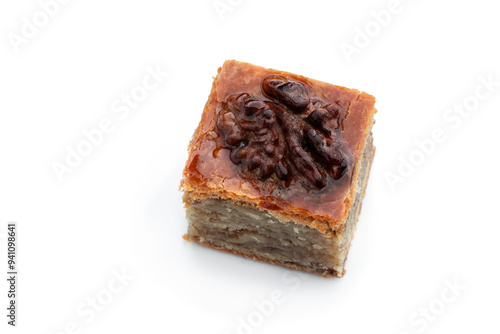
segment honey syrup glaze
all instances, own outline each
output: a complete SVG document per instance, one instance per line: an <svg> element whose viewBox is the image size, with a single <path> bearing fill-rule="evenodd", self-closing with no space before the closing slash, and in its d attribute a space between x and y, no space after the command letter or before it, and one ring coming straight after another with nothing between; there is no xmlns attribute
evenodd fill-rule
<svg viewBox="0 0 500 334"><path fill-rule="evenodd" d="M346 116L352 104L361 94L357 91L320 83L324 86L309 82L306 78L282 72L274 73L259 67L248 69L222 69L208 103L205 117L195 139L185 172L191 183L202 184L208 188L248 198L266 210L292 209L302 214L318 216L331 220L342 219L346 205L345 201L356 173L356 164L359 158L360 138L365 135L355 133L363 124L355 119L347 123ZM373 101L368 101L361 106L364 110L373 105Z"/></svg>

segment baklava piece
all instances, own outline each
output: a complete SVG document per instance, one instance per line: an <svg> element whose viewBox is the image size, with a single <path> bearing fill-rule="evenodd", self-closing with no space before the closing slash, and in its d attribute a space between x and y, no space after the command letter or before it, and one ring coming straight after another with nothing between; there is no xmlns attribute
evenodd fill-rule
<svg viewBox="0 0 500 334"><path fill-rule="evenodd" d="M373 122L375 97L357 90L336 86L290 73L264 68L241 62L231 60L225 62L215 79L199 125L189 145L189 155L180 185L184 193L183 199L187 210L188 232L184 238L205 246L289 268L311 272L326 276L342 277L345 272L344 267L361 206L375 149L372 142L371 130Z"/></svg>

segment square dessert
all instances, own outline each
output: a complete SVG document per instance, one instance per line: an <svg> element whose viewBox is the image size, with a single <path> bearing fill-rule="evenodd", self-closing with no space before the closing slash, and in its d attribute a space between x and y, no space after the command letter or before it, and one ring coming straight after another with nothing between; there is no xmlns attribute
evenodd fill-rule
<svg viewBox="0 0 500 334"><path fill-rule="evenodd" d="M219 70L198 126L188 148L189 154L183 173L181 187L187 212L188 231L184 238L205 246L293 269L316 273L328 277L333 276L342 277L345 272L344 267L361 206L375 149L371 133L375 112L373 96L359 91L329 84L286 72L268 69L229 59Z"/></svg>

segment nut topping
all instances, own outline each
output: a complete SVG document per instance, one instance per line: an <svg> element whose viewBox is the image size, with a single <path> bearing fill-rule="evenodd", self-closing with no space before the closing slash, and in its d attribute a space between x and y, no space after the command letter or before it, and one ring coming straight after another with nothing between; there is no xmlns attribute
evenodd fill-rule
<svg viewBox="0 0 500 334"><path fill-rule="evenodd" d="M327 184L327 176L337 181L344 176L349 168L348 157L342 152L339 134L340 105L327 104L318 99L310 99L308 91L304 84L280 76L272 75L262 81L262 90L265 96L259 97L244 93L233 94L227 98L217 117L217 130L221 135L226 146L231 150L230 157L233 163L242 167L242 172L248 175L256 175L264 181L274 174L287 185L291 182L299 182L316 189L323 189Z"/></svg>

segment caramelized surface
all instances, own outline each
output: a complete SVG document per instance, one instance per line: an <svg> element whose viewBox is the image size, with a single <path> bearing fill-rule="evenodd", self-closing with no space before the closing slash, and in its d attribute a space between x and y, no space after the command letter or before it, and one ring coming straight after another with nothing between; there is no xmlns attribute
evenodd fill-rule
<svg viewBox="0 0 500 334"><path fill-rule="evenodd" d="M333 229L335 224L344 220L352 204L358 165L369 132L372 126L375 100L372 96L358 91L332 85L284 72L266 69L252 65L235 61L226 61L215 80L199 126L190 145L190 151L184 174L183 187L197 192L250 201L269 210L283 210L326 220ZM306 153L315 157L315 165L325 181L315 183L313 178L308 178L307 173L300 173L295 162L281 158L290 156L290 143L273 153L279 158L272 160L272 173L266 172L266 160L249 169L250 154L246 163L237 163L231 153L239 143L233 140L228 146L228 129L217 125L220 113L227 109L228 100L242 94L247 94L261 100L271 101L281 94L283 103L278 107L287 109L284 113L308 124L323 138L335 138L340 144L339 150L348 161L347 171L335 180L336 174L325 169L328 164L322 163L320 158L314 151L314 147L305 148ZM291 99L290 96L302 94L300 87L285 87L280 91L263 92L263 81L278 76L286 80L298 83L306 88L308 98L325 104L338 106L338 127L329 126L321 115L312 115L313 108L308 107L304 99ZM285 141L297 141L297 133L282 131ZM287 173L296 175L286 176L280 175L278 163L282 159L286 165ZM328 137L328 130L336 132ZM302 182L308 179L313 182ZM297 116L292 113L302 114Z"/></svg>

